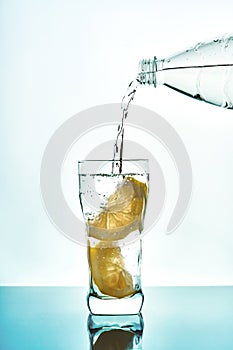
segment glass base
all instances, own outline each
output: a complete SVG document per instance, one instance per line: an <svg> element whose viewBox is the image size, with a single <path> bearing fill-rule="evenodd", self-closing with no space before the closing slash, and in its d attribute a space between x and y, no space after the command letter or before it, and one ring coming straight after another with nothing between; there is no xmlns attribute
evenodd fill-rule
<svg viewBox="0 0 233 350"><path fill-rule="evenodd" d="M141 291L129 297L125 298L99 298L93 294L88 294L87 298L87 302L89 310L90 310L91 314L98 315L136 315L140 313L143 305L144 297L143 293Z"/></svg>

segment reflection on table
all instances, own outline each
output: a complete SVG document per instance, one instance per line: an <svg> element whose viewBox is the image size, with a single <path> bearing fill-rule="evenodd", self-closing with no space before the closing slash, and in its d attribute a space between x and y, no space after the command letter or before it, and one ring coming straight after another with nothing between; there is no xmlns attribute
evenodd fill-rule
<svg viewBox="0 0 233 350"><path fill-rule="evenodd" d="M87 323L90 343L90 350L142 350L142 339L143 327L144 325L142 315L138 314L139 315L109 316L101 316L89 315Z"/></svg>

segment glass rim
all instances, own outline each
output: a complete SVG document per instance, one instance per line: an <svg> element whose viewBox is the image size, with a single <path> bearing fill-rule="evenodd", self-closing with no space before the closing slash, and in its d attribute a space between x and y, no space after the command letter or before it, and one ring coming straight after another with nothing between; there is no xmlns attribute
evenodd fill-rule
<svg viewBox="0 0 233 350"><path fill-rule="evenodd" d="M78 160L78 163L93 162L118 162L135 161L145 161L149 162L149 159L147 158L125 158L125 159L123 158L122 160L118 159L93 159L89 160L91 159L83 160Z"/></svg>
<svg viewBox="0 0 233 350"><path fill-rule="evenodd" d="M149 158L138 158L132 159L134 158L124 159L123 157L122 161L110 159L99 159L93 160L95 159L79 160L78 163L78 171L79 175L94 175L96 176L101 174L124 175L134 175L149 174ZM122 162L123 169L118 173L113 171L114 167L119 165ZM110 165L112 170L102 169L97 169L102 165ZM132 165L132 169L124 169L130 167L130 163ZM134 167L140 168L137 170L133 170Z"/></svg>

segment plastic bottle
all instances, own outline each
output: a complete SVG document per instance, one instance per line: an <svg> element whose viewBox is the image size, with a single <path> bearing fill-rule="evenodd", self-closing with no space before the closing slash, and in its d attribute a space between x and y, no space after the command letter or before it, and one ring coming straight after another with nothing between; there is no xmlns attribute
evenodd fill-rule
<svg viewBox="0 0 233 350"><path fill-rule="evenodd" d="M159 83L165 85L171 88L200 100L202 100L220 106L231 109L233 108L233 34L207 42L201 42L190 48L164 59L157 59L157 58L140 61L138 81L142 84L153 85L156 87Z"/></svg>

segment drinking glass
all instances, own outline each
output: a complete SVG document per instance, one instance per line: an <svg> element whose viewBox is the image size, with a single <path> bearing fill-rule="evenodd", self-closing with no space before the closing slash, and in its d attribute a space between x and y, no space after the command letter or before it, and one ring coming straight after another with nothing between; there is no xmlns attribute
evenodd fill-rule
<svg viewBox="0 0 233 350"><path fill-rule="evenodd" d="M144 219L148 194L149 172L147 159L123 159L119 167L119 161L107 160L86 160L78 162L79 184L79 197L86 228L89 271L89 288L87 298L87 303L91 313L97 315L109 315L138 314L141 310L144 298L141 286L141 266L142 246L141 235L143 228Z"/></svg>

